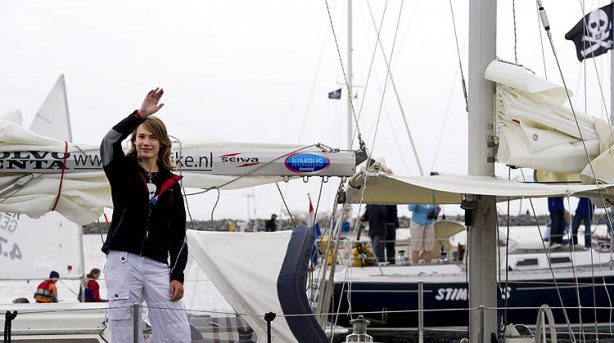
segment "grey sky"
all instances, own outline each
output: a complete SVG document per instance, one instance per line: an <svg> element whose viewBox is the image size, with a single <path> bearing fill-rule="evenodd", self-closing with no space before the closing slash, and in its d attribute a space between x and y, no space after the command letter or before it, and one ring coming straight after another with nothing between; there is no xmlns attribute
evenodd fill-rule
<svg viewBox="0 0 614 343"><path fill-rule="evenodd" d="M342 101L327 100L327 93L339 87L343 77L324 1L301 0L291 1L274 0L246 1L227 0L185 1L3 0L0 4L0 41L2 45L0 69L0 114L20 108L27 126L59 75L65 73L75 143L97 144L111 126L138 106L147 90L157 86L165 87L165 107L160 114L174 136L185 140L205 135L231 140L264 142L309 143L320 142L345 149L345 89ZM392 49L399 9L403 5L392 57L392 72L424 171L464 174L467 170L467 147L466 121L449 0L407 1L388 1L381 38L388 58ZM396 174L414 175L418 173L391 84L384 88L386 71L381 52L377 51L371 77L367 79L376 36L365 1L354 1L354 78L358 95L354 106L359 110L364 99L360 122L363 138L376 156L383 156ZM581 65L576 59L572 43L563 39L564 34L583 16L577 1L543 1L549 15L557 49L569 87L579 95L579 110L584 111ZM256 216L264 218L283 207L280 196L275 186L265 186L250 190L223 192L213 218L245 218L247 214L247 193L255 192ZM543 76L544 70L534 1L516 1L518 61ZM499 57L514 62L514 42L511 1L499 1ZM307 192L316 200L319 189L319 179L313 178L307 185L300 181L280 186L292 211L307 211ZM452 1L466 78L468 1ZM346 1L328 1L343 60L346 56ZM191 212L196 219L209 219L215 194L190 199ZM587 64L588 83L595 84L595 69L601 75L608 75L609 56ZM596 86L589 86L588 113L605 116ZM329 211L338 180L331 180L324 188L321 210ZM548 78L560 84L550 47L545 45ZM381 20L385 2L370 2L376 23ZM447 206L447 213L459 213L457 207ZM507 176L507 170L499 166L498 175ZM587 11L601 6L593 1ZM400 214L409 214L404 206ZM545 212L541 203L536 209ZM381 107L381 117L375 130ZM253 217L254 202L250 204Z"/></svg>

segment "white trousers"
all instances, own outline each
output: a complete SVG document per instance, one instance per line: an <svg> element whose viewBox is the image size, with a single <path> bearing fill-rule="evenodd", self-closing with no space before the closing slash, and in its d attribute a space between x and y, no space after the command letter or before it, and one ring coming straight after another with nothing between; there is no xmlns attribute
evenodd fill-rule
<svg viewBox="0 0 614 343"><path fill-rule="evenodd" d="M108 292L108 321L113 343L132 343L134 335L133 304L140 304L144 299L147 304L149 318L151 322L154 342L159 343L176 343L191 342L191 334L184 307L181 301L170 302L170 289L169 270L167 265L149 258L125 252L115 251L110 251L104 268L105 280ZM139 342L144 342L141 324L141 313L139 309Z"/></svg>

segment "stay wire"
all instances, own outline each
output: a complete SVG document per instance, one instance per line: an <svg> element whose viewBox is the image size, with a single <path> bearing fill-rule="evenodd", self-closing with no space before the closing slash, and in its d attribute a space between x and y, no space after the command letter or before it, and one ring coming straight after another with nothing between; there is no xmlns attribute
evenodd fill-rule
<svg viewBox="0 0 614 343"><path fill-rule="evenodd" d="M513 23L514 43L514 55L515 63L518 64L517 49L517 28L516 17L515 0L512 0L512 11Z"/></svg>
<svg viewBox="0 0 614 343"><path fill-rule="evenodd" d="M571 270L573 277L576 294L575 293L578 306L578 316L580 327L580 332L579 334L582 341L586 342L586 338L584 330L582 315L582 310L579 281L576 271L575 251L575 247L571 225L572 225L570 212L564 211L564 220L570 224L568 228L568 242L570 237L571 239L570 246L571 248L569 252L570 256L571 266ZM567 207L571 209L570 199L567 196ZM566 216L569 215L569 218ZM552 227L551 230L552 233Z"/></svg>
<svg viewBox="0 0 614 343"><path fill-rule="evenodd" d="M379 28L375 25L369 2L367 2L368 8L371 15L371 19L374 24L376 32L376 42L373 48L370 61L369 68L367 74L365 85L361 99L361 103L358 112L358 122L360 120L366 97L367 90L370 83L371 75L373 70L376 52L377 52L378 42L380 42L380 36L386 12L388 5L388 0L385 0L384 7L380 21ZM354 140L356 133L354 133Z"/></svg>
<svg viewBox="0 0 614 343"><path fill-rule="evenodd" d="M546 12L541 3L541 0L535 0L539 3L538 9L542 23L546 32L559 73L571 111L578 131L579 139L581 140L583 149L587 158L592 177L596 185L598 185L598 180L586 144L573 103L571 100L571 96L569 91L555 47L551 32L549 23ZM603 193L601 189L599 189L599 193L603 200Z"/></svg>
<svg viewBox="0 0 614 343"><path fill-rule="evenodd" d="M388 69L385 77L384 86L380 100L380 102L374 133L371 145L371 150L373 153L374 149L375 143L377 136L379 124L381 117L384 100L388 84L388 80L390 76L390 70ZM402 0L399 10L399 14L397 20L395 31L393 38L393 41L390 54L390 60L394 55L395 48L397 41L397 37L399 30L400 23L401 19L403 6L406 1Z"/></svg>
<svg viewBox="0 0 614 343"><path fill-rule="evenodd" d="M452 4L452 0L449 0L451 15L452 23L455 39L457 54L461 77L461 81L463 92L464 98L466 105L466 112L469 112L468 101L468 96L466 80L464 74L461 55L459 46L458 37L456 26L454 11Z"/></svg>
<svg viewBox="0 0 614 343"><path fill-rule="evenodd" d="M380 38L380 31L382 27L383 23L383 15L382 18L382 22L380 23L379 30L375 22L371 7L369 2L367 2L367 6L369 11L370 17L375 30L377 31L377 43L376 50L378 46L379 47L386 65L387 71L390 76L390 80L397 102L404 125L410 142L417 165L421 175L425 175L424 174L412 135L409 126L403 106L393 76L390 63L387 56ZM361 109L359 112L359 120L362 110L362 103L361 105ZM363 103L365 98L363 94ZM370 75L371 70L370 68L369 73ZM373 64L374 55L372 62Z"/></svg>
<svg viewBox="0 0 614 343"><path fill-rule="evenodd" d="M348 79L342 59L338 41L331 14L329 5L328 0L324 0L325 3L331 29L334 39L336 49L338 57L344 80L344 83L348 93L348 97L352 98L352 91L348 83ZM364 142L362 141L362 137L358 123L358 121L353 103L354 102L350 100L349 102L351 109L352 114L355 124L358 135L359 144L361 148L364 146Z"/></svg>
<svg viewBox="0 0 614 343"><path fill-rule="evenodd" d="M548 250L545 245L545 241L542 239L541 241L542 247L548 263L548 269L552 277L552 278L559 302L562 306L564 303L561 292L559 287L559 283L555 276L554 271L550 257L548 254ZM540 237L544 237L543 236L541 229L534 206L532 198L529 198L529 203L531 208L531 212L535 221L538 231ZM571 324L568 316L567 311L564 306L563 306L562 310L568 330L573 342L575 342L575 336L571 327ZM525 183L526 180L523 169L521 167L521 174Z"/></svg>
<svg viewBox="0 0 614 343"><path fill-rule="evenodd" d="M611 122L607 106L605 102L605 97L602 83L599 71L595 60L595 56L594 51L590 51L591 56L586 57L582 63L586 62L586 59L590 57L592 61L593 66L595 70L597 81L599 87L601 98L601 102L606 115L606 119L609 125L610 130L610 134L613 135L612 123ZM582 13L582 18L584 29L587 32L588 24L586 21L586 17L584 5L584 0L579 0L580 5ZM557 59L557 65L558 63L558 57ZM571 100L570 105L571 107ZM585 75L586 78L586 72ZM575 112L574 115L575 118Z"/></svg>
<svg viewBox="0 0 614 343"><path fill-rule="evenodd" d="M544 76L546 80L548 79L547 68L545 55L543 39L540 23L539 6L539 5L536 1L536 8L537 22L538 30L540 41L540 46L542 57L543 66L544 72Z"/></svg>
<svg viewBox="0 0 614 343"><path fill-rule="evenodd" d="M288 214L291 220L294 227L295 227L296 229L297 225L288 206L284 195L279 186L279 182L275 182L275 184L280 195L281 199Z"/></svg>

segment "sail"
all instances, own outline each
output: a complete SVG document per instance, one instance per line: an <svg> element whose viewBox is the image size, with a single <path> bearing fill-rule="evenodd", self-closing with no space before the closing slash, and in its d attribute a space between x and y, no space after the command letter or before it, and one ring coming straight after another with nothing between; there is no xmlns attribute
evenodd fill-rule
<svg viewBox="0 0 614 343"><path fill-rule="evenodd" d="M81 245L82 234L80 226L68 220L58 213L51 212L43 215L37 219L33 219L24 214L10 213L0 213L0 257L3 266L0 270L0 279L4 280L31 279L46 279L52 270L58 271L63 279L78 279L84 275L84 269ZM64 77L61 75L37 113L30 127L31 132L41 135L45 135L60 140L72 141ZM22 125L22 116L18 110L4 117L4 118L20 126Z"/></svg>
<svg viewBox="0 0 614 343"><path fill-rule="evenodd" d="M531 168L542 172L537 175L548 175L548 179L541 178L540 181L562 181L579 180L581 174L585 182L595 182L588 162L591 162L598 180L608 183L614 183L614 160L611 151L614 140L611 129L604 120L577 111L573 112L570 108L563 105L568 99L564 88L538 77L522 67L498 61L492 61L484 73L486 78L497 83L496 103L497 128L499 139L497 157L498 161L508 165Z"/></svg>
<svg viewBox="0 0 614 343"><path fill-rule="evenodd" d="M393 204L431 203L444 204L461 204L464 195L468 194L493 196L497 197L497 201L504 201L534 197L539 198L557 196L583 196L595 198L595 204L603 204L601 196L610 201L614 201L614 185L551 184L527 183L487 176L459 175L405 176L388 174L380 171L379 162L375 162L366 171L364 164L360 166L356 175L349 179L346 188L348 195L348 201L354 203L364 203L388 205Z"/></svg>
<svg viewBox="0 0 614 343"><path fill-rule="evenodd" d="M32 132L59 140L66 140L72 143L72 137L69 112L68 107L66 88L64 75L62 74L59 78L34 118L30 128Z"/></svg>
<svg viewBox="0 0 614 343"><path fill-rule="evenodd" d="M110 188L101 167L98 146L69 143L34 133L9 120L0 120L0 212L24 213L35 218L54 210L76 223L84 225L98 219L104 207L112 208ZM217 140L198 140L173 144L172 157L179 167L178 172L184 177L182 184L185 188L220 189L237 189L287 180L292 177L302 176L353 175L357 159L354 152L335 151L314 146L302 146L298 145L230 142Z"/></svg>
<svg viewBox="0 0 614 343"><path fill-rule="evenodd" d="M277 316L271 323L273 342L324 342L328 341L313 316L305 316L311 314L304 289L305 281L306 265L313 242L313 232L304 227L290 231L268 232L264 233L216 232L188 230L188 242L191 256L197 262L220 292L237 313L244 315L244 319L254 331L259 343L267 341L267 325L262 316L266 313L273 312ZM287 317L281 315L293 315Z"/></svg>
<svg viewBox="0 0 614 343"><path fill-rule="evenodd" d="M80 227L64 218L59 213L49 213L38 219L33 219L23 214L5 213L0 213L0 260L3 261L0 270L0 280L43 279L47 278L52 270L58 271L63 279L77 279L84 275L84 270L79 249L81 245L80 240Z"/></svg>

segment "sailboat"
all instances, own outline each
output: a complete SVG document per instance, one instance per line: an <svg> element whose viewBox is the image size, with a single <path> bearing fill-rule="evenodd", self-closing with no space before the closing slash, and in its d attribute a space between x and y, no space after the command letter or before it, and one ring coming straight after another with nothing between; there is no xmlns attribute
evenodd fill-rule
<svg viewBox="0 0 614 343"><path fill-rule="evenodd" d="M596 194L602 191L609 191L605 186L582 186L576 185L556 187L527 186L519 190L518 184L495 179L482 169L488 169L488 165L476 167L472 166L470 172L472 176L460 180L443 176L438 178L389 177L383 176L365 178L363 183L360 178L362 174L355 179L360 181L349 187L347 199L356 202L362 201L376 203L428 202L449 203L463 203L470 210L477 214L477 222L471 222L471 228L477 233L470 239L472 246L495 246L494 231L483 232L495 226L492 219L495 197L511 197L542 196L568 194ZM496 287L493 286L480 294L477 284L471 281L472 286L469 304L482 304L492 309L496 304ZM494 270L494 258L486 254L483 258L477 257L471 259L484 264L470 268L471 280L476 275L480 275L487 279ZM385 195L389 190L403 188L409 178L411 188L404 188L411 198L377 198L379 190ZM481 70L494 58L494 53L485 61L481 58L470 59L483 64L474 69L481 72L472 72L472 77L483 82ZM91 219L80 217L74 207L67 206L77 202L64 203L67 215L72 215L76 220L85 221ZM469 136L476 139L474 146L485 146L487 139L481 131L477 134ZM49 187L40 193L45 195L45 201L52 200L57 193L57 189ZM95 199L94 203L89 203L83 213L87 213L87 209L95 208L104 204L104 199ZM495 319L487 318L486 329L481 331L482 339L484 332L492 332ZM471 107L481 107L481 112L487 113L493 108L486 102ZM53 153L64 153L65 146L56 142L49 143L55 143ZM21 159L14 159L13 168L27 164ZM478 33L482 30L479 20L473 20L477 26L472 32ZM64 163L51 160L51 164L60 165L60 170L65 167ZM359 191L354 190L360 184L367 184ZM492 8L486 8L483 12L492 13ZM70 199L70 195L63 195L62 200ZM36 211L47 211L49 205L43 210L31 210ZM480 197L488 199L485 204ZM487 164L485 157L480 162ZM96 189L97 184L89 185ZM32 141L20 144L32 144ZM484 190L477 191L478 186ZM370 169L365 173L373 173ZM242 259L235 263L243 263ZM213 183L218 186L223 183ZM480 320L473 320L474 324ZM470 196L477 195L476 199ZM13 207L24 206L20 204ZM355 194L349 194L351 190ZM476 306L470 306L473 310Z"/></svg>
<svg viewBox="0 0 614 343"><path fill-rule="evenodd" d="M545 99L567 94L565 90L546 81L533 79L527 70L519 77L503 73L512 69L525 69L494 61L494 56L484 50L493 49L492 22L483 18L496 11L496 5L472 0L474 18L472 24L477 36L486 32L491 41L483 42L481 37L473 36L479 52L475 54L472 74L476 91L474 111L482 116L472 128L476 130L470 140L470 151L477 151L469 176L440 175L428 178L385 175L384 168L365 168L363 173L350 181L351 198L358 203L391 204L420 203L459 204L466 210L468 228L473 255L468 270L462 265L398 267L345 268L336 275L335 294L343 323L354 316L345 313L372 315L374 325L399 327L440 326L470 326L471 340L482 340L490 334L496 335L503 302L509 310L505 322L534 324L540 302L557 308L556 321L568 327L572 336L571 325L591 323L608 327L612 321L609 309L612 279L610 251L549 251L511 256L507 263L511 282L497 281L496 251L494 202L531 197L564 196L591 196L599 203L609 205L611 196L611 169L601 169L589 175L589 163L584 154L578 154L578 166L571 160L563 160L560 156L570 156L584 144L578 134L591 137L586 123L595 122L579 115L582 128L581 134L561 127L575 122L577 116L561 108L560 98L546 105ZM492 170L494 139L499 145L497 160L516 166L541 169L555 173L584 174L590 180L602 180L606 182L583 185L566 183L553 185L522 183L495 178ZM511 162L509 141L515 138L514 148L527 137L536 141L546 139L546 148L569 149L565 152L539 151L563 162L555 164L553 159L545 159L539 155L526 155L527 149L520 153L517 160ZM488 114L495 108L500 117L508 120L507 131L500 135ZM487 79L497 83L497 107L490 102L486 85ZM522 96L529 93L539 98L537 110L530 110ZM591 159L601 156L607 160L607 148L595 149L591 146ZM532 117L517 117L523 112L540 115L552 113L551 117L541 116L549 125ZM551 120L552 116L564 117L554 125ZM421 316L421 301L428 312ZM526 131L519 134L521 124ZM609 304L603 309L597 304ZM600 125L592 124L591 131ZM546 268L537 268L545 262ZM344 272L351 275L344 279ZM480 199L489 199L485 204Z"/></svg>
<svg viewBox="0 0 614 343"><path fill-rule="evenodd" d="M103 206L110 206L110 191L100 167L97 147L74 144L65 139L40 135L22 127L18 115L11 114L0 120L1 135L0 144L3 156L2 166L3 200L0 209L38 218L50 216L46 212L53 209L62 221L69 219L77 225L90 222L100 216ZM200 140L195 142L177 142L173 149L173 157L184 177L184 187L197 187L203 189L219 189L238 188L313 176L349 176L354 173L356 165L364 159L361 152L341 151L316 144L310 146L279 144L248 143ZM19 339L48 339L106 341L108 334L105 323L106 304L96 303L20 304L0 305L0 309L19 314L16 320L6 319L6 327ZM320 339L324 337L322 331L305 330L306 325L317 326L313 319L301 319L295 320L277 319L289 324L280 327L275 325L274 332L282 337L319 335ZM300 290L301 270L292 267L306 262L302 253L290 256L285 278L287 287L293 285L295 292L287 295L295 301L296 291ZM30 251L25 241L11 241L4 253L5 258L19 262L38 263L30 258ZM311 247L310 230L303 230L303 235L280 235L281 239L303 251ZM219 336L219 323L209 319L198 323L196 339L202 339L205 332ZM246 326L260 342L266 340L266 331L261 323L247 320L253 329ZM309 309L303 305L289 307L287 301L280 305L285 311L297 313ZM189 265L193 273L186 279L199 281L197 276L203 261ZM64 81L61 77L58 86L65 100ZM53 91L49 103L57 105L58 95ZM231 330L241 329L231 319L228 323ZM52 124L45 112L41 110L40 117ZM198 234L190 233L191 240L198 240ZM82 264L74 269L82 275ZM66 109L66 102L60 101L60 108ZM198 313L204 309L189 308ZM61 244L70 244L70 240L63 240ZM195 245L194 250L198 254L199 248ZM82 249L78 241L75 245ZM55 267L47 264L45 268Z"/></svg>

